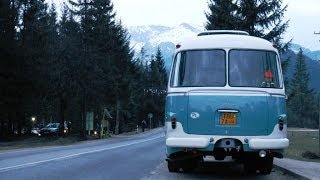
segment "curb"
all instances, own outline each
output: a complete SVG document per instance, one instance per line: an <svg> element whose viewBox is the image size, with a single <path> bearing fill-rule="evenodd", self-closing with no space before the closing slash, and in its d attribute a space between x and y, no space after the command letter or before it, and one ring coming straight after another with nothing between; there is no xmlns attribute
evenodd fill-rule
<svg viewBox="0 0 320 180"><path fill-rule="evenodd" d="M278 165L274 164L272 165L277 169L281 170L281 171L294 177L295 178L302 180L310 180L310 179L300 174L294 172Z"/></svg>

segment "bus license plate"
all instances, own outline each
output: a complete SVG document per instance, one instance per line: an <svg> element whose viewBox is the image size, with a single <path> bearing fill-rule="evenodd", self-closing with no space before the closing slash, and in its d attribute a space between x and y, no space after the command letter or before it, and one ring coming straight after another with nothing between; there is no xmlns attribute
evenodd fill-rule
<svg viewBox="0 0 320 180"><path fill-rule="evenodd" d="M222 113L221 120L220 118L219 124L222 125L236 125L237 123L237 118L235 113Z"/></svg>

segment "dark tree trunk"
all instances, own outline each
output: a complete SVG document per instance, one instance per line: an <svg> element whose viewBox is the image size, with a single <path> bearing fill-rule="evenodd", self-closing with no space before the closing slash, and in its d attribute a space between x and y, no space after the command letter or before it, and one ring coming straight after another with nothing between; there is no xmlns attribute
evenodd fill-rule
<svg viewBox="0 0 320 180"><path fill-rule="evenodd" d="M0 137L3 137L1 138L5 137L5 131L4 120L1 120L1 132Z"/></svg>
<svg viewBox="0 0 320 180"><path fill-rule="evenodd" d="M120 101L121 100L117 99L116 104L116 119L115 130L115 134L119 134L120 120L120 116L119 118L120 114Z"/></svg>
<svg viewBox="0 0 320 180"><path fill-rule="evenodd" d="M83 88L83 92L82 103L82 109L81 107L82 111L81 109L82 113L82 125L81 134L80 134L82 138L84 138L85 140L86 136L86 90L87 89Z"/></svg>
<svg viewBox="0 0 320 180"><path fill-rule="evenodd" d="M59 134L60 137L64 137L65 133L64 134L65 124L65 114L67 102L66 101L65 93L63 93L60 97L60 104L59 117L60 121Z"/></svg>
<svg viewBox="0 0 320 180"><path fill-rule="evenodd" d="M10 137L13 136L14 132L13 134L13 120L11 115L8 116L8 121L7 130L8 134L6 134Z"/></svg>

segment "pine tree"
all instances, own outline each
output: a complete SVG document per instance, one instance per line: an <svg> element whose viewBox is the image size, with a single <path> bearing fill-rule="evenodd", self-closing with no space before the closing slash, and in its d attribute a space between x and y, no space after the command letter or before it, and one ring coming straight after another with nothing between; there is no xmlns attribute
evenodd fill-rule
<svg viewBox="0 0 320 180"><path fill-rule="evenodd" d="M165 90L167 85L168 77L165 69L164 62L160 48L158 48L155 56L151 56L151 59L149 67L148 80L147 84L148 84L147 90L149 98L145 103L146 103L146 109L154 114L154 123L157 122L162 122L162 119L164 119L164 115L165 95Z"/></svg>
<svg viewBox="0 0 320 180"><path fill-rule="evenodd" d="M165 99L166 95L166 90L168 81L168 77L167 72L165 68L165 64L164 59L160 50L160 48L158 48L157 51L155 58L157 63L157 69L159 73L159 84L158 99L158 103L157 103L159 107L158 116L157 118L159 123L164 123L163 121L165 117L164 116Z"/></svg>
<svg viewBox="0 0 320 180"><path fill-rule="evenodd" d="M66 120L65 116L69 102L69 96L73 96L78 92L74 91L79 88L75 83L75 79L74 79L77 75L75 73L79 63L75 60L80 58L76 56L80 53L78 53L78 48L75 52L75 48L80 46L78 41L72 41L77 34L70 34L78 31L77 29L78 27L76 22L75 26L70 28L70 23L72 27L74 21L68 18L68 10L65 4L63 10L62 19L58 24L57 19L57 15L56 10L54 4L52 4L48 14L48 24L47 26L48 44L46 49L48 49L46 65L46 71L48 75L49 88L47 94L51 97L50 101L45 104L57 104L55 112L48 108L46 112L47 112L47 119L57 113L58 114L57 118L60 124L59 135L62 136L64 135L64 125Z"/></svg>
<svg viewBox="0 0 320 180"><path fill-rule="evenodd" d="M31 127L30 117L36 115L38 120L40 120L44 110L42 105L47 104L45 99L47 96L47 79L48 75L46 69L47 55L48 51L47 46L50 44L49 39L49 23L48 6L44 0L30 0L28 1L21 1L21 6L20 10L21 14L19 26L18 36L19 46L21 48L21 52L19 53L20 59L19 65L24 67L19 70L23 72L25 81L27 85L23 88L25 92L21 98L22 100L22 107L20 107L23 112L25 117L23 118Z"/></svg>
<svg viewBox="0 0 320 180"><path fill-rule="evenodd" d="M207 21L206 30L232 29L236 29L245 31L249 33L250 35L260 37L275 43L280 47L282 47L286 49L288 44L283 44L282 41L282 37L281 37L286 30L288 26L288 21L283 22L283 17L288 5L282 7L282 0L273 0L269 1L261 0L211 0L208 5L210 10L209 13L206 13Z"/></svg>
<svg viewBox="0 0 320 180"><path fill-rule="evenodd" d="M99 98L100 93L95 93L95 90L100 90L101 88L96 84L99 84L99 79L101 79L101 71L96 58L95 57L94 41L93 37L95 33L94 15L93 6L93 1L89 0L78 0L77 2L69 1L69 3L73 7L69 9L76 9L71 11L73 15L80 20L79 25L80 29L78 38L79 42L77 58L77 62L75 62L76 68L76 74L79 74L74 79L78 86L79 97L81 100L81 124L80 126L82 130L81 133L82 137L85 137L86 119L85 121L87 111L94 102L95 97Z"/></svg>
<svg viewBox="0 0 320 180"><path fill-rule="evenodd" d="M113 111L115 119L114 125L115 123L114 131L117 135L121 130L121 125L124 118L133 115L129 113L128 106L130 104L131 90L133 81L134 73L132 70L136 66L132 60L132 52L129 46L129 37L121 22L116 22L115 18L116 14L113 10L113 5L110 0L80 0L77 2L71 2L72 5L78 7L78 10L73 13L76 15L81 17L81 36L83 47L83 64L95 70L93 74L91 69L88 73L83 73L83 79L90 79L87 84L91 84L90 89L89 87L83 88L86 90L85 97L90 100L88 105L92 104L94 106L108 107ZM100 81L94 81L92 76L94 76ZM98 91L101 86L103 91ZM84 113L86 108L85 107L83 111Z"/></svg>
<svg viewBox="0 0 320 180"><path fill-rule="evenodd" d="M261 0L240 0L238 7L239 7L238 16L240 19L240 29L248 32L250 35L264 38L265 39L276 43L280 48L282 44L282 36L286 30L288 26L288 21L284 22L283 21L284 14L287 8L287 5L282 8L282 0L273 0L269 1Z"/></svg>
<svg viewBox="0 0 320 180"><path fill-rule="evenodd" d="M317 122L316 113L316 108L315 95L313 89L309 89L309 75L303 52L301 49L297 55L297 59L295 67L294 75L290 85L290 94L288 102L289 116L290 114L289 121L289 125L294 126L303 127L307 127L311 128L316 126Z"/></svg>
<svg viewBox="0 0 320 180"><path fill-rule="evenodd" d="M132 79L135 72L131 71L131 69L134 65L132 61L132 52L130 49L129 44L128 35L126 31L122 26L122 24L118 24L116 27L115 37L116 37L114 46L115 48L114 52L115 58L113 62L113 70L112 68L113 79L112 81L114 85L115 98L117 110L118 118L116 118L115 133L119 133L120 131L119 127L121 123L121 118L123 119L123 115L129 115L127 107L130 97L130 90L131 84L134 79ZM119 117L121 115L120 112L122 112L122 117Z"/></svg>
<svg viewBox="0 0 320 180"><path fill-rule="evenodd" d="M0 68L0 110L1 108L0 116L0 137L5 137L13 134L12 126L15 124L22 124L25 122L21 122L22 118L15 116L21 113L20 108L21 104L21 97L26 93L27 93L24 87L26 83L23 72L20 70L23 66L23 62L19 57L20 50L18 42L18 34L16 31L16 27L18 26L20 3L14 0L4 0L0 2ZM20 133L21 128L20 127L18 133Z"/></svg>
<svg viewBox="0 0 320 180"><path fill-rule="evenodd" d="M232 30L239 29L238 18L237 20L236 14L238 10L237 6L234 2L234 0L210 0L208 4L210 11L205 13L207 20L205 27L208 30Z"/></svg>

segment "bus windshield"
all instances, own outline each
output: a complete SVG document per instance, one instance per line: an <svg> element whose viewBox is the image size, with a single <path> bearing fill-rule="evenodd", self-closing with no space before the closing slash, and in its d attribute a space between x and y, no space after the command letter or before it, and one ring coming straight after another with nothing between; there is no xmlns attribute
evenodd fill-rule
<svg viewBox="0 0 320 180"><path fill-rule="evenodd" d="M226 82L226 58L224 50L194 50L192 51L185 51L180 53L179 58L177 63L178 65L177 81L175 82L175 86L182 87L221 87L225 86Z"/></svg>
<svg viewBox="0 0 320 180"><path fill-rule="evenodd" d="M235 87L250 87L273 88L280 88L279 77L278 72L277 61L277 57L276 53L270 51L250 50L230 50L229 53L229 85Z"/></svg>

